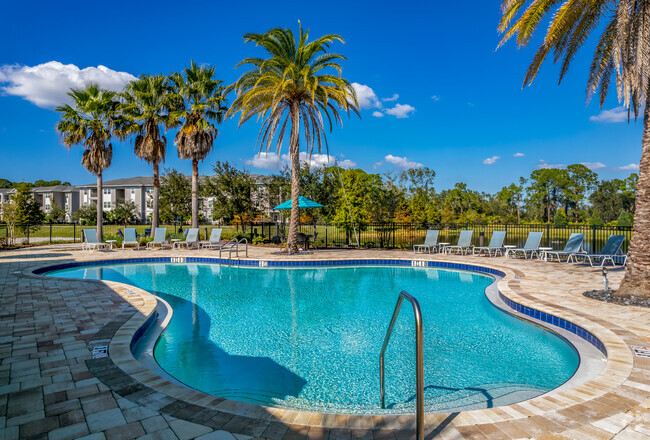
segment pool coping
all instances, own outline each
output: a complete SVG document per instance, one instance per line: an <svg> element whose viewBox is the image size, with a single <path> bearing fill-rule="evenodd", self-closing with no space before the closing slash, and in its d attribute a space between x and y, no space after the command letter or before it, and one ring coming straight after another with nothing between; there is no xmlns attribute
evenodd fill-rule
<svg viewBox="0 0 650 440"><path fill-rule="evenodd" d="M124 397L137 399L157 394L156 410L201 424L199 413L204 415L222 412L244 417L248 420L267 421L274 419L287 424L334 428L384 428L401 429L413 427L415 417L411 415L356 416L306 412L267 407L223 399L169 382L142 366L133 356L130 349L133 337L155 310L157 302L155 296L133 286L109 281L97 281L109 287L134 306L135 310L130 317L120 316L106 326L114 330L109 346L110 358L88 360L88 365L92 372L109 387ZM496 283L501 296L510 301L524 313L534 311L544 313L578 326L598 340L606 351L608 360L603 371L594 378L576 387L555 393L550 392L532 399L510 405L493 408L464 411L455 417L454 424L458 426L518 420L590 401L624 382L633 370L633 357L626 343L609 329L582 317L527 296L518 283L525 273L484 263L479 266L440 259L406 258L393 258L385 260L340 258L332 260L348 265L369 261L397 261L396 265L440 267L465 270L494 271L504 276ZM266 261L269 266L325 266L324 260L298 261L298 265L287 261L256 259L226 260L244 267L265 266L259 261ZM182 256L178 257L147 258L126 259L132 262L171 262L210 263L220 259ZM424 422L431 427L437 426L450 414L440 413L427 413ZM63 266L49 263L23 270L25 275L41 277L42 268ZM75 266L106 263L119 265L120 259L70 263ZM91 340L89 346L105 343L107 334L101 330L102 337ZM116 376L129 385L120 387L115 381Z"/></svg>

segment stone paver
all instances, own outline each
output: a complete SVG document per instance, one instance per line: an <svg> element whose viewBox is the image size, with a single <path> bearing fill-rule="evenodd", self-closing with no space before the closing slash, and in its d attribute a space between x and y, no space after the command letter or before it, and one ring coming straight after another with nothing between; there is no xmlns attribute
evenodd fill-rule
<svg viewBox="0 0 650 440"><path fill-rule="evenodd" d="M160 439L246 440L259 437L271 439L393 439L412 438L412 431L405 429L413 422L411 417L380 417L365 418L303 413L225 401L167 383L132 360L128 342L141 323L136 311L149 315L155 306L155 298L145 292L116 283L61 279L31 275L28 269L54 263L131 257L186 256L217 257L213 251L142 251L81 253L75 245L0 251L0 440L25 438ZM635 358L628 345L650 345L650 310L605 304L582 297L582 291L601 287L603 281L598 269L545 262L436 255L414 255L409 251L359 250L316 250L306 255L280 256L276 249L251 247L249 259L431 259L489 266L505 271L506 276L499 284L499 290L512 301L568 319L593 333L606 345L609 360L603 373L583 385L518 404L457 414L428 414L427 433L438 438L629 439L650 438L650 359ZM111 358L91 360L90 348L99 341L110 342ZM610 283L615 287L622 277L621 269L610 270Z"/></svg>

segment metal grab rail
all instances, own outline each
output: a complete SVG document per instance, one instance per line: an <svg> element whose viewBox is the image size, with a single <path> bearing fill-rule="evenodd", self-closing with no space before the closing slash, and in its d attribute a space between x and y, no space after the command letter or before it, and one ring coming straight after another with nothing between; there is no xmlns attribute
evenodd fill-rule
<svg viewBox="0 0 650 440"><path fill-rule="evenodd" d="M385 352L404 299L406 298L411 304L413 308L415 320L415 330L416 336L415 340L416 346L416 439L420 440L424 439L424 407L423 362L423 327L421 310L418 301L406 291L401 291L397 301L391 321L384 340L380 355L380 389L381 409L385 408L385 389L384 384L385 380L384 369L384 362Z"/></svg>
<svg viewBox="0 0 650 440"><path fill-rule="evenodd" d="M221 258L223 249L228 249L229 254L228 258L231 259L233 250L238 257L239 251L240 253L239 246L243 242L245 245L245 249L246 257L248 257L248 243L246 238L243 238L237 242L237 238L233 238L227 243L221 247L220 246L219 258Z"/></svg>

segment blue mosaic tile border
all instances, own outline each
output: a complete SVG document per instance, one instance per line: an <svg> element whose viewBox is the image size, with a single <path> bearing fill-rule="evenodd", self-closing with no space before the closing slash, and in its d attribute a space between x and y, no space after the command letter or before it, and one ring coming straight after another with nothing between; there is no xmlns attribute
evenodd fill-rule
<svg viewBox="0 0 650 440"><path fill-rule="evenodd" d="M499 291L499 297L512 309L523 314L560 328L564 329L574 334L590 343L606 356L607 356L607 351L603 343L595 336L587 330L562 318L528 307L522 305L508 298Z"/></svg>
<svg viewBox="0 0 650 440"><path fill-rule="evenodd" d="M465 264L420 260L371 259L359 259L357 260L312 260L306 261L294 260L290 261L264 260L267 267L308 267L364 265L407 266L412 266L413 261L426 262L427 267L431 267L479 272L504 278L505 273L495 269ZM137 263L154 263L158 262L169 263L178 263L175 257L153 257L149 258L136 258L101 260L67 263L35 269L34 274L42 274L53 271L77 267ZM234 260L214 258L190 257L182 257L185 263L202 263L257 267L261 266L259 260Z"/></svg>
<svg viewBox="0 0 650 440"><path fill-rule="evenodd" d="M130 345L130 348L132 351L134 346L144 334L148 330L158 317L158 312L154 311L145 322L144 324L137 329L132 338Z"/></svg>

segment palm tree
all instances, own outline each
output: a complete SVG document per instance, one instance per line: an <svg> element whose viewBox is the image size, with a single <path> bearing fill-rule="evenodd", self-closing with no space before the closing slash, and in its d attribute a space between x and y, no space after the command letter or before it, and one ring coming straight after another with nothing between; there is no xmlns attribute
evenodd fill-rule
<svg viewBox="0 0 650 440"><path fill-rule="evenodd" d="M159 192L160 188L159 169L159 164L165 161L167 142L166 137L161 134L161 126L166 129L174 125L174 121L170 114L170 98L167 77L160 75L141 75L140 78L129 83L121 95L124 101L121 106L123 124L118 133L122 138L132 135L136 135L134 142L134 151L135 155L153 165L153 192L152 237L159 223Z"/></svg>
<svg viewBox="0 0 650 440"><path fill-rule="evenodd" d="M268 58L247 58L237 65L251 64L253 68L242 75L232 87L237 95L230 110L229 116L241 111L239 122L240 126L255 115L263 119L260 135L260 150L269 151L277 134L276 151L279 156L288 122L291 126L289 148L291 163L291 183L292 202L290 226L287 245L290 251L296 252L299 221L298 198L300 194L300 163L299 159L301 118L307 151L311 154L315 143L320 154L323 140L328 151L322 114L326 116L330 133L334 123L341 123L340 108L349 114L350 110L359 115L356 94L349 81L341 77L342 68L338 61L347 59L340 54L328 53L329 45L335 41L345 42L339 35L329 34L308 42L308 30L304 32L299 21L299 34L297 42L291 29L274 28L263 34L249 33L244 35L245 42L254 42L268 52Z"/></svg>
<svg viewBox="0 0 650 440"><path fill-rule="evenodd" d="M502 18L498 29L505 33L500 45L515 36L519 47L528 45L534 33L547 16L552 16L543 41L532 61L524 78L524 86L531 85L548 53L553 51L555 63L561 60L560 82L565 75L577 52L594 30L601 30L593 57L587 84L587 101L598 92L601 108L604 104L611 81L615 76L619 101L622 100L630 115L638 117L640 109L644 108L643 121L644 125L634 221L634 233L628 252L628 262L625 275L617 294L622 296L630 294L650 298L650 204L650 90L650 25L650 3L633 0L502 0Z"/></svg>
<svg viewBox="0 0 650 440"><path fill-rule="evenodd" d="M192 227L198 227L198 180L199 176L198 165L199 161L204 160L213 148L214 140L218 134L217 128L210 121L222 122L224 114L227 110L224 89L221 85L222 81L214 79L214 67L197 66L192 60L190 67L183 70L183 75L179 73L173 73L170 77L174 91L173 99L183 109L172 112L172 116L178 120L183 120L182 125L174 140L180 159L192 159Z"/></svg>
<svg viewBox="0 0 650 440"><path fill-rule="evenodd" d="M102 172L111 165L112 157L112 147L111 140L117 119L118 104L115 92L101 89L98 84L90 84L82 89L72 89L68 94L72 99L72 105L65 104L56 108L57 112L61 113L61 119L55 127L63 144L69 149L74 145L82 145L85 149L82 158L82 164L89 172L97 176L97 235L99 240L103 240L103 199Z"/></svg>

